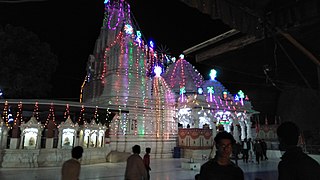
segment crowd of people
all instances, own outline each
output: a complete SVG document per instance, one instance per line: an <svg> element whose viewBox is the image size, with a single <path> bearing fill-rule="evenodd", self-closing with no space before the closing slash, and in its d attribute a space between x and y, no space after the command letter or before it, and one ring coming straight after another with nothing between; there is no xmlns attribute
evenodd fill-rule
<svg viewBox="0 0 320 180"><path fill-rule="evenodd" d="M253 162L251 163L257 162L255 163L260 164L260 162L264 160L268 160L267 153L267 145L264 139L257 139L254 141L253 141L249 138L248 140L246 139L240 143L238 142L233 145L233 148L232 155L234 159L236 164L238 164L238 160L239 160L241 156L241 160L242 159L244 163ZM254 159L255 156L255 161Z"/></svg>
<svg viewBox="0 0 320 180"><path fill-rule="evenodd" d="M244 172L238 165L239 155L241 154L244 163L254 162L253 158L255 155L255 162L259 164L262 160L268 160L267 155L267 145L264 139L256 139L255 141L244 139L243 143L237 143L232 135L225 131L220 131L214 139L216 148L215 156L203 164L200 169L200 173L195 176L196 180L244 180ZM318 162L303 152L301 148L297 146L300 133L297 125L292 122L284 122L277 128L277 133L280 145L280 150L285 151L278 165L278 180L318 180L320 176L320 166ZM133 145L132 150L133 154L128 157L124 177L125 180L150 180L150 156L151 148L146 148L146 153L142 158L140 155L141 149L139 145ZM80 175L80 160L84 149L80 146L72 148L72 158L64 163L62 167L62 180L66 179L71 180L78 180ZM234 158L235 163L231 160L232 155Z"/></svg>
<svg viewBox="0 0 320 180"><path fill-rule="evenodd" d="M260 160L267 160L266 152L267 148L265 141L258 139L251 143L251 139L244 140L241 144L236 142L230 133L223 131L218 133L214 139L216 146L217 152L215 157L202 165L200 171L195 177L196 180L218 180L222 179L227 180L240 180L245 178L242 169L237 164L238 159L237 157L241 151L243 158L244 163L248 163L252 158L252 150L256 157L256 162L260 164ZM280 150L285 151L278 165L278 180L318 180L320 176L320 166L318 162L303 152L301 148L297 146L300 133L298 126L292 122L284 122L277 128L277 134L280 145ZM231 155L233 152L235 156L235 164L231 159Z"/></svg>

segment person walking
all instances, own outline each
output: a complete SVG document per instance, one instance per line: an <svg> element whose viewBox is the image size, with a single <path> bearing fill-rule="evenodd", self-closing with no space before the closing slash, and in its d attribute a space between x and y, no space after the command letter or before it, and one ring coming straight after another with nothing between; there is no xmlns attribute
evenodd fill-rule
<svg viewBox="0 0 320 180"><path fill-rule="evenodd" d="M246 137L242 143L242 146L243 160L244 163L248 163L249 155L249 151L251 148L251 143L247 141Z"/></svg>
<svg viewBox="0 0 320 180"><path fill-rule="evenodd" d="M139 145L134 145L132 148L133 155L132 153L132 155L128 157L125 172L125 180L141 180L141 179L145 180L148 178L147 175L147 171L144 164L142 159L140 156L141 149Z"/></svg>
<svg viewBox="0 0 320 180"><path fill-rule="evenodd" d="M200 180L222 180L220 179L229 180L243 180L244 178L244 174L241 168L239 167L230 160L230 156L232 152L232 147L235 143L233 136L229 133L225 131L223 131L218 133L214 139L217 149L216 156L212 159L211 159L202 165L200 169L200 173L199 177L196 177Z"/></svg>
<svg viewBox="0 0 320 180"><path fill-rule="evenodd" d="M150 170L151 172L150 163L150 156L151 148L147 147L149 148L146 148L146 153L143 158L143 160L145 167L147 171L147 175L148 179L146 180L150 180Z"/></svg>
<svg viewBox="0 0 320 180"><path fill-rule="evenodd" d="M264 139L261 139L262 153L261 160L268 160L267 155L267 145Z"/></svg>
<svg viewBox="0 0 320 180"><path fill-rule="evenodd" d="M286 121L282 123L277 129L277 135L278 137L280 150L285 151L285 152L281 158L281 160L278 165L278 180L320 180L320 167L319 163L309 156L302 151L301 147L297 147L299 137L300 135L300 131L298 127L295 123Z"/></svg>
<svg viewBox="0 0 320 180"><path fill-rule="evenodd" d="M249 143L251 148L249 150L248 156L249 156L248 160L249 162L254 163L253 157L254 153L253 146L254 148L254 143L250 137L248 140L248 144Z"/></svg>
<svg viewBox="0 0 320 180"><path fill-rule="evenodd" d="M237 142L237 143L234 144L232 149L234 150L232 152L235 160L235 164L238 165L239 153L240 155L241 149L241 144Z"/></svg>
<svg viewBox="0 0 320 180"><path fill-rule="evenodd" d="M254 150L256 157L256 161L259 165L260 163L260 159L262 155L262 148L260 140L256 140L254 146Z"/></svg>
<svg viewBox="0 0 320 180"><path fill-rule="evenodd" d="M79 179L81 166L80 161L81 158L83 153L83 149L81 146L77 146L73 148L71 152L72 156L72 158L64 162L62 166L61 175L61 180L77 180Z"/></svg>

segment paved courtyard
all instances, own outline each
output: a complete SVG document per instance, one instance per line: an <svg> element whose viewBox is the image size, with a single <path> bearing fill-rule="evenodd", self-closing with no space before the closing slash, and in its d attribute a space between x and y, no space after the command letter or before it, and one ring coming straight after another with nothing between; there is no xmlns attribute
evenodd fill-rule
<svg viewBox="0 0 320 180"><path fill-rule="evenodd" d="M194 180L195 174L199 173L199 170L194 170L184 169L180 166L182 162L187 162L189 159L180 158L176 159L172 158L173 159L151 159L151 169L152 167L151 176L151 180ZM48 168L0 168L0 180L10 180L15 179L20 180L55 180L60 179L60 167L52 167ZM122 162L120 163L104 163L92 165L82 165L81 175L80 179L85 180L123 180L126 163ZM260 164L256 164L252 163L245 164L241 161L239 161L239 165L245 173L245 179L250 180L272 180L277 179L277 165L280 159L269 159L268 161L264 161ZM199 161L195 160L195 162L200 162L198 163L202 164L206 161Z"/></svg>

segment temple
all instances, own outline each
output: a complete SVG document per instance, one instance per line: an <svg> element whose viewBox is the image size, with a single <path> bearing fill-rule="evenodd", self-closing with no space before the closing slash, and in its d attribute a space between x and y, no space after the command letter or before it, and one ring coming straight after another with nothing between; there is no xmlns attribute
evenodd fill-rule
<svg viewBox="0 0 320 180"><path fill-rule="evenodd" d="M144 146L150 146L155 157L167 157L175 146L178 133L178 122L182 128L201 128L205 127L213 131L214 136L218 130L232 131L239 142L247 138L252 138L250 117L258 112L254 111L248 98L241 90L234 96L219 82L215 78L217 71L211 70L211 80L205 80L202 76L182 55L176 60L155 51L153 42L147 43L143 40L141 32L133 22L130 16L130 6L126 1L121 0L117 1L109 1L105 3L105 18L92 55L90 55L87 65L87 75L82 88L82 101L94 105L102 105L129 111L129 113L115 116L110 123L110 134L112 150L130 152L132 146L138 142ZM165 72L156 74L155 69L165 70Z"/></svg>
<svg viewBox="0 0 320 180"><path fill-rule="evenodd" d="M161 158L180 157L180 149L183 157L194 157L198 155L208 155L213 146L213 139L218 131L227 131L232 133L238 142L254 137L251 116L260 112L254 111L248 96L240 89L237 94L232 94L216 79L218 72L213 69L210 72L210 79L206 79L181 55L177 60L163 53L156 51L154 42L146 43L141 32L133 22L131 18L130 5L124 0L105 1L105 14L100 33L96 41L93 52L89 57L86 69L87 73L81 88L80 103L54 101L54 102L31 100L18 101L14 100L1 100L0 103L3 108L2 119L0 119L0 142L2 155L0 159L1 167L35 167L58 166L69 157L65 155L73 147L79 145L83 147L85 152L82 163L87 164L99 163L108 161L112 162L123 161L131 152L132 145L139 144L143 150L147 147L151 147L151 158ZM10 109L17 105L15 120L10 120ZM29 107L23 113L22 104ZM59 114L55 113L59 107Z"/></svg>

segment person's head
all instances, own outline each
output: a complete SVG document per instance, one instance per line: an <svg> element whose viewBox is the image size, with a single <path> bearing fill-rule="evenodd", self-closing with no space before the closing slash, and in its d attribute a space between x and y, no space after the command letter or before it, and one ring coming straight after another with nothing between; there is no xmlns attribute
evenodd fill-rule
<svg viewBox="0 0 320 180"><path fill-rule="evenodd" d="M289 146L295 146L297 145L300 133L300 131L298 127L295 123L287 121L288 122L283 122L277 129L277 134L280 144L280 148L285 148Z"/></svg>
<svg viewBox="0 0 320 180"><path fill-rule="evenodd" d="M77 146L73 148L72 151L72 158L79 159L82 157L83 152L83 148L81 146Z"/></svg>
<svg viewBox="0 0 320 180"><path fill-rule="evenodd" d="M219 132L214 139L215 142L217 147L217 155L220 157L229 158L232 152L232 147L235 142L236 142L233 136L229 133L225 131L221 131L223 132Z"/></svg>
<svg viewBox="0 0 320 180"><path fill-rule="evenodd" d="M140 146L138 145L134 145L132 148L132 152L135 154L140 154L141 150Z"/></svg>
<svg viewBox="0 0 320 180"><path fill-rule="evenodd" d="M149 147L146 148L146 153L150 153L151 152L151 148Z"/></svg>

